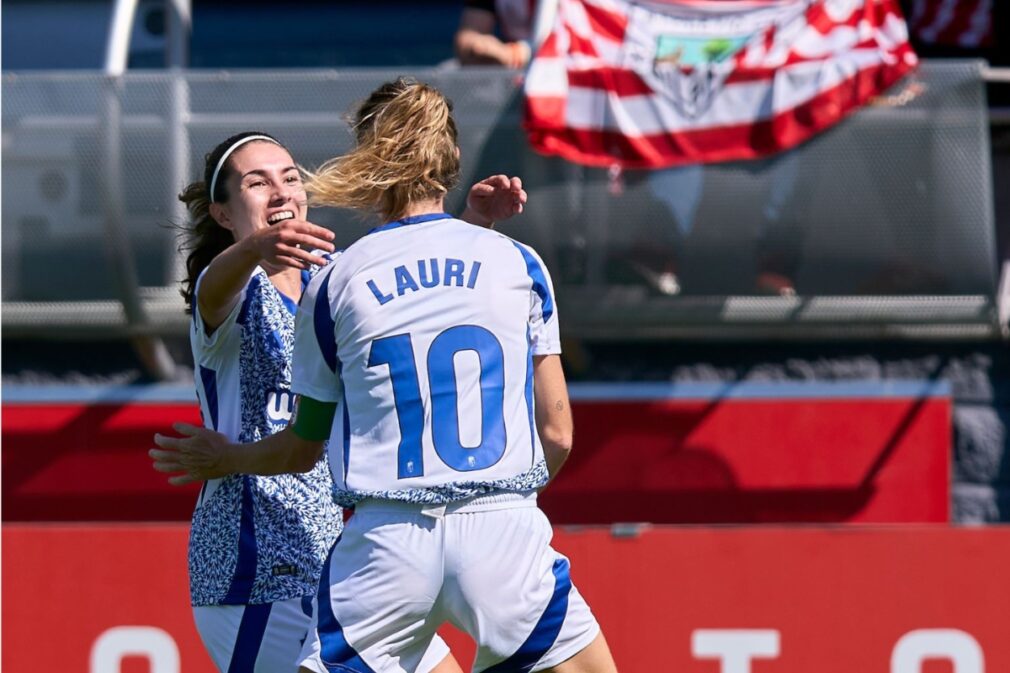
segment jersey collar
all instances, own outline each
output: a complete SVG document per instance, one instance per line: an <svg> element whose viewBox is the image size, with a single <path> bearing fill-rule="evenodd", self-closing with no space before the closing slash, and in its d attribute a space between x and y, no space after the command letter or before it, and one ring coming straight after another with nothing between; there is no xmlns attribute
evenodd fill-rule
<svg viewBox="0 0 1010 673"><path fill-rule="evenodd" d="M449 213L431 213L408 217L393 221L374 228L367 233L370 234L389 230L405 226L429 222L444 219L448 219L452 217Z"/></svg>

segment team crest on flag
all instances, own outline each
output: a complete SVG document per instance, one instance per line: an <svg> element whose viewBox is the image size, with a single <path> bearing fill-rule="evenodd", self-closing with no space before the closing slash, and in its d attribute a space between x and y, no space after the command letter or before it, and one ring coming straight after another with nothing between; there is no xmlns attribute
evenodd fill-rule
<svg viewBox="0 0 1010 673"><path fill-rule="evenodd" d="M654 51L651 68L642 70L640 74L658 91L664 93L686 118L695 118L708 109L717 93L733 68L731 57L743 47L748 38L705 38L664 34L658 36L654 43Z"/></svg>
<svg viewBox="0 0 1010 673"><path fill-rule="evenodd" d="M893 84L918 63L908 43L907 31L896 0L674 0L639 4L623 0L560 0L555 26L533 60L526 82L526 127L534 149L584 164L650 168L759 157L792 147L831 126Z"/></svg>
<svg viewBox="0 0 1010 673"><path fill-rule="evenodd" d="M649 6L628 5L628 23L623 46L625 67L637 73L658 93L665 96L686 118L696 118L708 109L727 78L735 68L734 58L753 40L758 39L770 20L765 14L721 15L713 13L700 20L696 12L678 13L675 7L663 7L661 12Z"/></svg>

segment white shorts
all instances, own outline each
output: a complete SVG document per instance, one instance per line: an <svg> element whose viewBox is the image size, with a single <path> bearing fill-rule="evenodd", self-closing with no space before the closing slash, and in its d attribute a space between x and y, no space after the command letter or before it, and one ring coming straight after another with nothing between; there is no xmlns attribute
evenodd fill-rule
<svg viewBox="0 0 1010 673"><path fill-rule="evenodd" d="M193 614L197 629L206 648L218 670L224 673L240 671L252 673L283 671L296 672L298 656L307 633L313 624L313 601L309 597L256 605L228 605L193 607Z"/></svg>
<svg viewBox="0 0 1010 673"><path fill-rule="evenodd" d="M600 631L595 618L569 578L569 561L550 547L552 529L544 514L536 507L535 495L504 494L480 497L441 509L386 501L367 501L357 506L322 571L316 628L308 635L300 664L316 673L426 673L432 669L421 657L443 622L449 621L472 637L478 646L474 672L536 671L562 663L589 645Z"/></svg>
<svg viewBox="0 0 1010 673"><path fill-rule="evenodd" d="M193 607L194 620L201 638L217 669L222 673L297 673L300 651L314 622L313 613L315 601L310 597L305 597L258 605L229 605ZM432 662L429 668L433 668L450 652L441 637L435 637L424 657L425 662Z"/></svg>

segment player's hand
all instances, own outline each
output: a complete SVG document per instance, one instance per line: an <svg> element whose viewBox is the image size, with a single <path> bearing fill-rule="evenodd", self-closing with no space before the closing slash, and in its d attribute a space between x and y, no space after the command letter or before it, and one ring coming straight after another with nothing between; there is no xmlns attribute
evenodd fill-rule
<svg viewBox="0 0 1010 673"><path fill-rule="evenodd" d="M334 234L326 228L299 219L288 219L257 231L243 240L267 266L278 269L288 267L305 270L311 265L325 266L328 260L308 251L321 250L332 253L335 249L333 244Z"/></svg>
<svg viewBox="0 0 1010 673"><path fill-rule="evenodd" d="M481 226L490 227L497 221L504 220L523 212L528 196L522 185L522 179L501 174L489 177L476 183L470 188L467 199L467 207L461 219Z"/></svg>
<svg viewBox="0 0 1010 673"><path fill-rule="evenodd" d="M179 486L226 476L232 473L226 466L228 452L232 446L225 435L208 429L183 423L176 423L172 427L183 436L178 438L155 434L154 441L161 449L151 449L149 453L156 471L167 473L181 473L169 478L169 484Z"/></svg>

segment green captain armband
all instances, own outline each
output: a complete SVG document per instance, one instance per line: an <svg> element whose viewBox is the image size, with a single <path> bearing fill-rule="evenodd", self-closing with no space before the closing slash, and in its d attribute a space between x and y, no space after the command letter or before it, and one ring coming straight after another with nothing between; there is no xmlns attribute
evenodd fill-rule
<svg viewBox="0 0 1010 673"><path fill-rule="evenodd" d="M336 411L337 403L323 402L304 396L299 396L291 424L292 430L297 437L309 441L324 441L329 438Z"/></svg>

